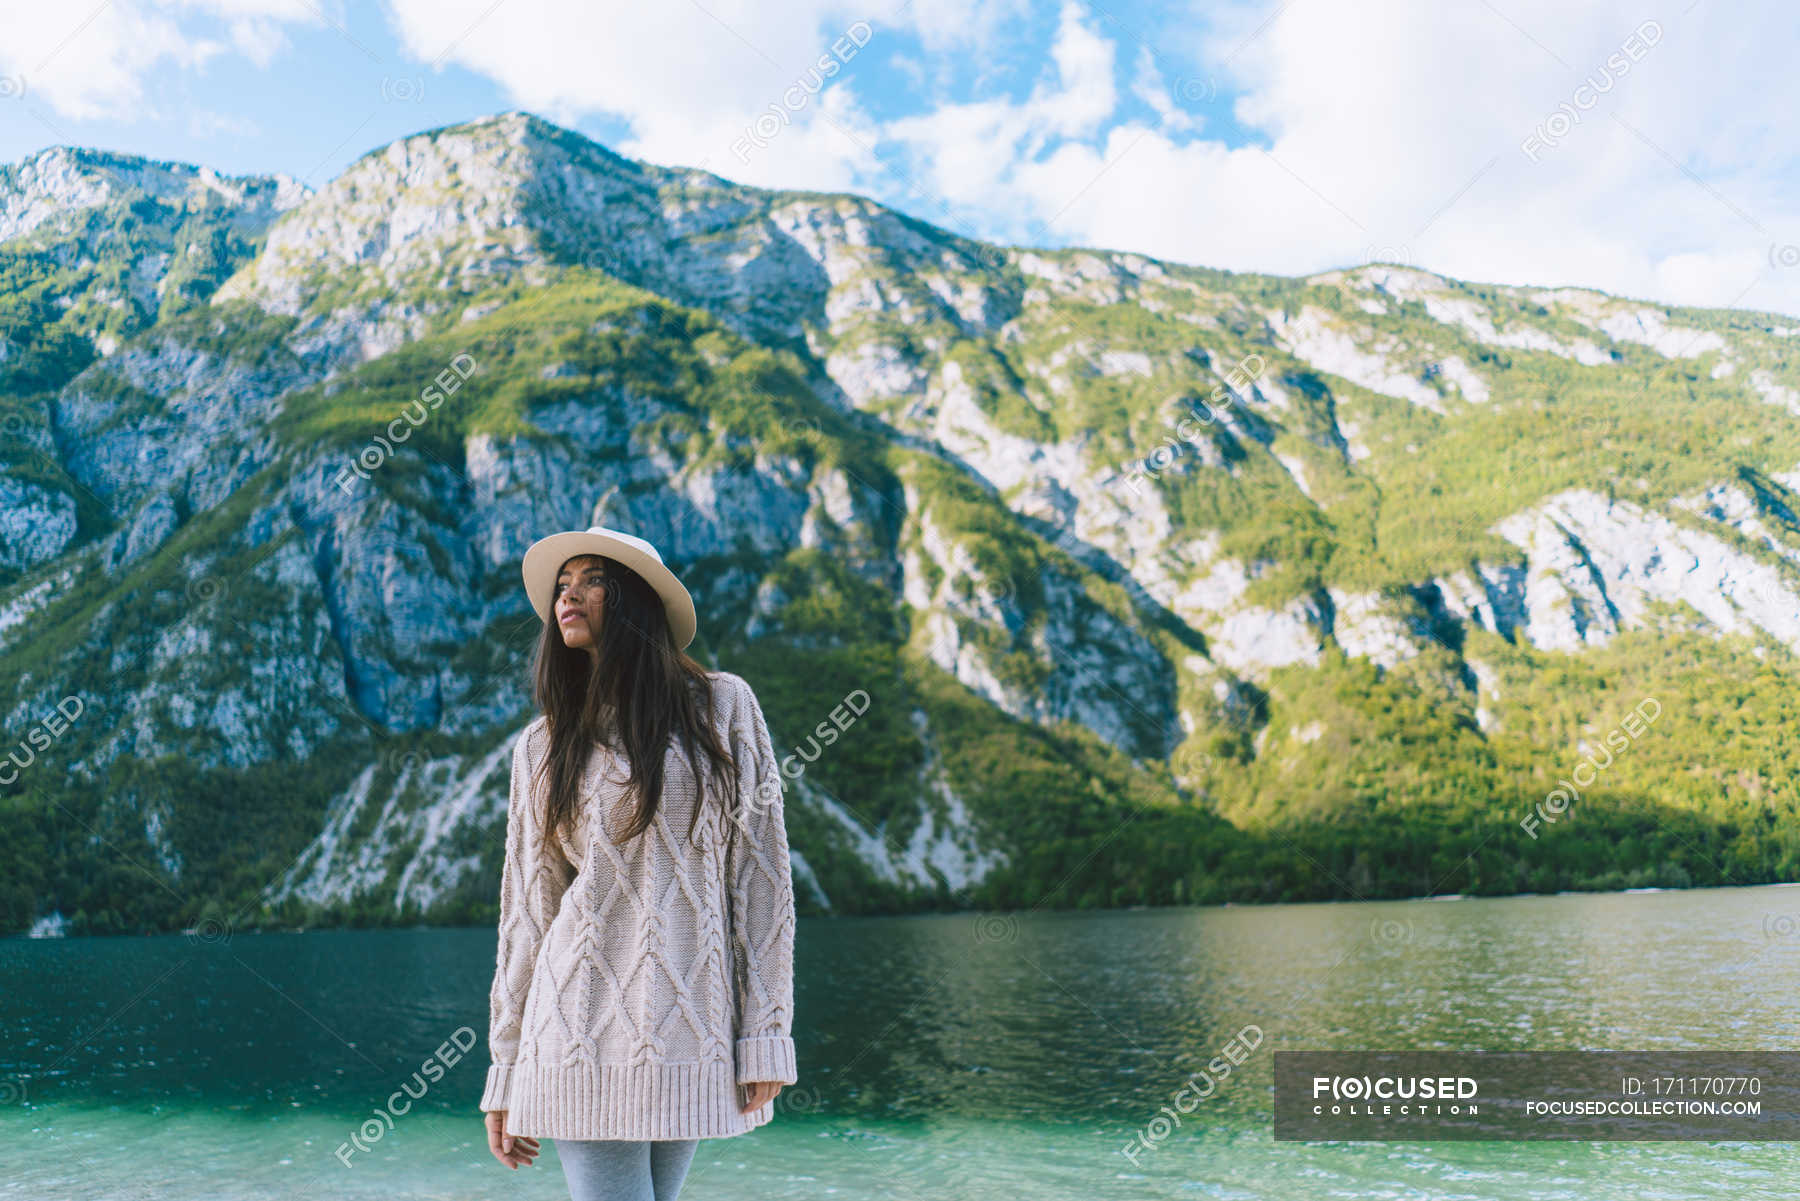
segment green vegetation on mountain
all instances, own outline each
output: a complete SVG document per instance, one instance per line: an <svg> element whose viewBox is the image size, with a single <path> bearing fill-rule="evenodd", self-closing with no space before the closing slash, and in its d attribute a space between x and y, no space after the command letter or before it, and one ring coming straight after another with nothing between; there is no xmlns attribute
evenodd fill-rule
<svg viewBox="0 0 1800 1201"><path fill-rule="evenodd" d="M425 845L465 773L529 716L526 661L537 624L517 592L516 542L607 497L673 553L703 612L695 653L754 682L781 752L805 764L788 809L791 843L834 912L1206 903L1748 883L1800 879L1800 791L1786 751L1800 623L1800 362L1784 317L1449 281L1395 267L1298 279L1205 270L1092 250L987 249L844 195L770 194L623 161L570 132L529 121L503 163L467 155L447 191L375 198L452 210L476 188L518 189L527 249L474 236L426 250L342 226L381 218L322 194L282 220L320 219L337 251L261 255L271 234L220 204L129 199L75 213L64 227L0 244L0 478L20 499L0 547L23 558L67 495L77 526L58 552L0 571L0 645L15 740L64 695L89 708L0 789L0 929L17 930L56 910L79 932L333 922L492 921L498 839L472 821ZM379 851L371 885L349 900L261 899L365 785L328 868ZM1649 699L1656 710L1553 821L1538 808ZM1480 615L1451 606L1453 577L1479 592ZM987 866L965 876L941 864L974 848ZM430 131L431 140L486 138L479 124ZM1591 494L1593 512L1539 509Z"/></svg>

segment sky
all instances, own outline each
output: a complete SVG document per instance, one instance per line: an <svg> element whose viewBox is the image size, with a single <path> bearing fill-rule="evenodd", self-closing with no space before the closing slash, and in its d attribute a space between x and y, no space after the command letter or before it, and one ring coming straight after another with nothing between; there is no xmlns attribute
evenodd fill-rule
<svg viewBox="0 0 1800 1201"><path fill-rule="evenodd" d="M0 162L66 143L210 165L227 174L285 172L318 189L360 155L411 133L520 107L643 161L704 168L745 185L861 193L947 230L1008 245L1099 247L1228 270L1300 275L1379 259L1479 282L1588 287L1665 303L1800 313L1799 23L1783 0L1632 0L1244 0L1227 3L1086 3L1081 0L658 0L650 5L593 0L0 0Z"/></svg>

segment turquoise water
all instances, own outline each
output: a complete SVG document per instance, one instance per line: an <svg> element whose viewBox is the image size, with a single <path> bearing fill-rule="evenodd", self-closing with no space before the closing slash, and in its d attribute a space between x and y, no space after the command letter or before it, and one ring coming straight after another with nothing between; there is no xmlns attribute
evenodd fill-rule
<svg viewBox="0 0 1800 1201"><path fill-rule="evenodd" d="M783 1091L773 1123L742 1137L703 1141L682 1197L1001 1198L1785 1198L1800 1194L1800 1149L1791 1143L1275 1142L1270 1135L1271 1052L1278 1049L1794 1049L1800 994L1800 890L1777 888L1113 912L802 920L797 945L799 1083ZM478 1110L495 933L488 928L232 936L0 941L0 1198L566 1197L551 1143L534 1166L509 1172L489 1156ZM1246 1025L1263 1031L1257 1050L1190 1114L1172 1107L1176 1092ZM380 1122L374 1112L439 1053L442 1073L405 1112Z"/></svg>

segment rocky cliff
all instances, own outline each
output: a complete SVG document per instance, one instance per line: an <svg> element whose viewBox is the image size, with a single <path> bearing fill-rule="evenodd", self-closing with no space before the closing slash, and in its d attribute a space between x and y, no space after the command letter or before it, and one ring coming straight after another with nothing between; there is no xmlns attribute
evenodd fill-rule
<svg viewBox="0 0 1800 1201"><path fill-rule="evenodd" d="M367 154L322 188L58 147L0 171L0 644L17 778L4 786L21 867L1 904L13 928L83 912L91 929L130 925L118 891L82 868L117 853L158 879L161 921L480 916L492 899L507 747L529 713L524 666L537 624L517 586L518 556L541 533L604 521L650 537L690 583L701 611L700 656L752 678L798 771L790 810L797 877L812 911L1293 895L1268 857L1285 855L1310 896L1661 881L1680 852L1574 870L1521 843L1474 880L1449 878L1432 856L1375 868L1392 810L1435 801L1514 816L1611 717L1626 663L1695 664L1766 690L1800 647L1800 370L1782 317L1670 308L1579 290L1476 285L1389 263L1298 279L1237 275L1097 250L997 247L957 237L855 196L756 191L706 173L633 162L530 114L512 112L418 134ZM1614 778L1631 803L1702 809L1668 791L1694 774L1678 752L1646 752ZM1322 826L1345 859L1321 877L1290 854ZM85 708L46 748L25 739L71 695ZM1159 833L1140 858L1116 835L1143 813ZM1756 851L1741 871L1773 878L1787 860ZM1415 705L1419 739L1379 734ZM841 701L860 689L873 703L846 729ZM1678 700L1672 665L1644 683Z"/></svg>

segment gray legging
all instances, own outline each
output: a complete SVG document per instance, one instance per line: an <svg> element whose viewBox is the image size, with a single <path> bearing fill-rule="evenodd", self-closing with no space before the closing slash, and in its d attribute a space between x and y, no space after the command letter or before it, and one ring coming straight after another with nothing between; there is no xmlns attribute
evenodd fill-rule
<svg viewBox="0 0 1800 1201"><path fill-rule="evenodd" d="M582 1140L552 1139L569 1185L572 1201L675 1201L697 1148L698 1140Z"/></svg>

